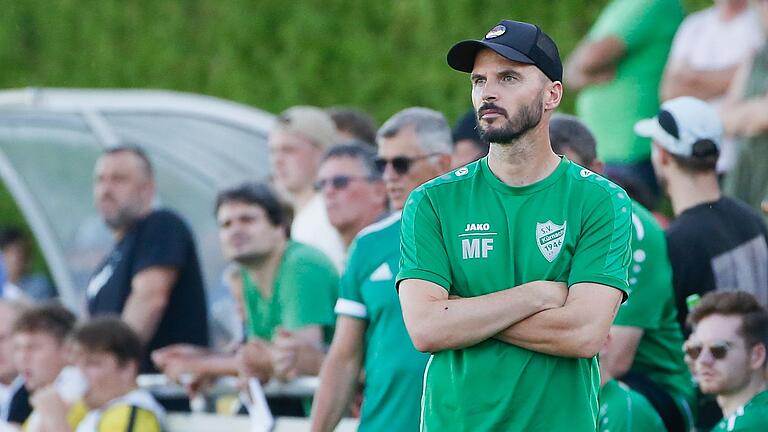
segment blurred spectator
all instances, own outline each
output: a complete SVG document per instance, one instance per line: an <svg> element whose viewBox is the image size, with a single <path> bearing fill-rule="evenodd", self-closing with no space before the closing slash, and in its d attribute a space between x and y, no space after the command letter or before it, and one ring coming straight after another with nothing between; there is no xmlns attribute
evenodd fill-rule
<svg viewBox="0 0 768 432"><path fill-rule="evenodd" d="M706 294L689 316L689 321L694 330L685 345L686 361L691 365L701 391L706 394L716 395L718 403L725 417L714 427L713 432L738 431L768 431L768 382L766 378L766 350L768 346L768 312L747 292L720 292Z"/></svg>
<svg viewBox="0 0 768 432"><path fill-rule="evenodd" d="M361 229L369 225L384 214L387 207L385 191L380 172L375 165L376 152L372 147L357 141L352 143L338 145L329 149L323 157L315 185L316 190L322 193L330 222L340 233L346 249Z"/></svg>
<svg viewBox="0 0 768 432"><path fill-rule="evenodd" d="M65 340L74 326L76 319L75 315L62 306L50 304L38 306L23 311L13 325L14 362L17 370L24 380L24 387L27 393L19 392L11 402L9 418L9 422L23 424L27 421L31 408L28 400L39 390L53 383L56 378L67 363L67 353L65 349Z"/></svg>
<svg viewBox="0 0 768 432"><path fill-rule="evenodd" d="M452 132L453 150L451 165L452 168L458 168L483 157L488 154L489 147L489 143L483 141L480 136L477 130L477 114L473 108L458 119Z"/></svg>
<svg viewBox="0 0 768 432"><path fill-rule="evenodd" d="M631 246L633 252L629 275L629 299L620 306L610 331L611 342L603 348L600 358L601 376L603 371L620 380L645 397L660 415L668 431L688 431L693 425L691 405L694 401L695 392L680 349L684 340L677 319L677 313L672 285L672 269L668 258L664 233L652 214L632 199L632 219L633 231ZM598 174L602 174L604 165L596 156L595 140L588 128L574 116L554 114L550 122L550 140L555 153L566 155L570 160ZM611 383L607 391L615 395L627 392L615 383ZM614 411L613 420L620 415Z"/></svg>
<svg viewBox="0 0 768 432"><path fill-rule="evenodd" d="M660 431L666 430L663 421L652 405L644 396L618 380L612 375L606 364L615 362L611 355L620 353L612 346L613 338L609 335L604 347L601 351L599 364L601 385L599 397L600 405L597 431L602 432Z"/></svg>
<svg viewBox="0 0 768 432"><path fill-rule="evenodd" d="M87 288L87 307L90 315L117 314L138 333L147 348L147 353L141 365L140 373L148 373L156 371L148 355L150 351L175 343L186 343L204 346L209 344L206 298L194 239L190 230L180 217L170 210L151 208L155 190L155 183L152 165L143 150L134 146L122 146L106 150L97 162L94 175L94 197L97 209L113 234L116 244L111 252L94 273Z"/></svg>
<svg viewBox="0 0 768 432"><path fill-rule="evenodd" d="M21 424L30 413L31 408L28 399L28 394L24 386L24 379L17 371L14 359L13 325L19 315L26 307L22 304L14 301L0 300L0 422L3 421Z"/></svg>
<svg viewBox="0 0 768 432"><path fill-rule="evenodd" d="M739 66L762 44L764 39L757 16L748 6L748 0L715 0L713 6L690 15L684 20L676 34L665 70L661 88L662 99L666 100L681 96L693 96L711 103L714 108L718 108ZM723 139L718 164L718 172L728 172L735 163L736 149L731 139Z"/></svg>
<svg viewBox="0 0 768 432"><path fill-rule="evenodd" d="M759 211L762 201L768 197L768 44L764 44L749 60L742 65L733 81L722 107L721 115L725 131L729 136L734 136L739 144L739 154L733 170L726 178L725 185L726 193L742 200ZM757 0L752 3L757 12L765 35L768 30L768 1ZM764 220L768 224L768 212Z"/></svg>
<svg viewBox="0 0 768 432"><path fill-rule="evenodd" d="M62 393L73 389L62 389L55 385L49 385L36 392L32 398L35 413L40 415L40 429L29 428L29 432L110 432L114 431L161 432L165 411L146 390L139 389L136 382L139 366L142 360L142 343L137 334L125 323L117 318L104 317L87 322L74 329L70 339L72 363L82 376L87 387L81 399L68 402Z"/></svg>
<svg viewBox="0 0 768 432"><path fill-rule="evenodd" d="M231 353L216 353L184 345L172 346L154 353L153 358L164 373L177 380L185 372L194 376L237 375L241 366L247 367L250 376L255 376L265 381L273 377L287 380L299 375L317 375L324 355L323 346L331 340L333 325L333 304L336 298L338 277L332 264L324 254L312 247L287 239L285 232L286 217L282 206L274 192L266 185L248 183L219 193L215 209L222 251L226 258L238 264L239 268L231 280L232 295L236 300L248 340L237 358Z"/></svg>
<svg viewBox="0 0 768 432"><path fill-rule="evenodd" d="M335 124L338 136L342 141L353 140L358 140L374 148L375 146L376 123L370 115L363 111L358 109L347 107L331 107L326 110Z"/></svg>
<svg viewBox="0 0 768 432"><path fill-rule="evenodd" d="M329 115L319 108L306 106L296 106L285 111L280 115L268 141L270 149L272 170L276 186L288 199L293 209L294 216L290 231L292 239L318 248L330 258L339 273L343 268L345 249L341 237L329 221L322 195L315 191L313 185L317 175L323 153L338 141L335 126Z"/></svg>
<svg viewBox="0 0 768 432"><path fill-rule="evenodd" d="M450 128L442 114L423 108L410 108L399 112L385 122L378 132L378 163L386 186L391 206L396 213L364 229L355 240L347 267L341 281L339 298L336 304L336 334L320 374L321 382L314 399L312 431L332 431L343 416L354 394L361 370L366 374L360 425L360 430L383 431L387 430L406 431L418 430L419 413L423 373L428 355L416 351L406 331L394 279L399 269L400 253L400 213L408 194L422 183L449 170L451 143Z"/></svg>
<svg viewBox="0 0 768 432"><path fill-rule="evenodd" d="M6 298L25 297L37 300L45 300L56 296L55 290L45 275L40 273L29 274L32 254L32 244L27 234L21 229L17 227L10 227L0 231L0 247L6 272L6 284L3 290Z"/></svg>
<svg viewBox="0 0 768 432"><path fill-rule="evenodd" d="M566 63L565 77L568 87L581 91L576 102L577 113L594 134L597 141L598 155L606 164L606 174L610 177L617 172L639 180L650 188L654 195L658 195L658 188L649 159L650 147L646 139L633 135L632 128L636 121L654 114L658 107L658 89L664 66L674 34L683 17L683 10L680 0L612 0L604 9L587 36L577 47Z"/></svg>
<svg viewBox="0 0 768 432"><path fill-rule="evenodd" d="M750 292L763 304L768 303L768 233L759 215L741 201L722 196L715 171L722 129L717 113L706 102L690 97L680 97L664 103L656 117L638 122L635 129L639 135L653 138L653 164L661 184L669 196L676 219L671 223L667 231L669 255L673 270L673 281L680 324L684 326L688 310L688 302L694 303L699 296L714 290L730 291L741 289Z"/></svg>

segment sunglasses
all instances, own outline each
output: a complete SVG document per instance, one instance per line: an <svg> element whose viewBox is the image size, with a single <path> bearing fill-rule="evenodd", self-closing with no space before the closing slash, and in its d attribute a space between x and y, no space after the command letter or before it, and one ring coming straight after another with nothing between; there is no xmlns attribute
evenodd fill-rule
<svg viewBox="0 0 768 432"><path fill-rule="evenodd" d="M341 190L347 188L351 182L356 180L363 181L371 181L371 178L367 177L359 177L342 175L338 175L327 179L320 179L316 180L313 184L315 191L320 191L324 190L328 186L329 186L336 190Z"/></svg>
<svg viewBox="0 0 768 432"><path fill-rule="evenodd" d="M375 165L378 171L383 173L388 165L391 164L395 172L400 175L407 174L414 162L438 155L438 153L432 153L427 155L416 157L399 156L389 159L378 157L374 160Z"/></svg>
<svg viewBox="0 0 768 432"><path fill-rule="evenodd" d="M703 353L705 349L708 349L714 359L721 360L725 358L731 346L728 342L718 342L708 345L697 343L686 343L683 349L686 355L693 360L696 360Z"/></svg>

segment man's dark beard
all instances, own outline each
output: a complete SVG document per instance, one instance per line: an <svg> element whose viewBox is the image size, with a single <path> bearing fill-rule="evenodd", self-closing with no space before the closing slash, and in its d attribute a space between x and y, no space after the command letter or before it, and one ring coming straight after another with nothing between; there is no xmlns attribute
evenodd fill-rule
<svg viewBox="0 0 768 432"><path fill-rule="evenodd" d="M478 111L478 128L481 139L489 143L506 144L510 144L516 141L522 136L535 127L540 123L543 114L542 99L541 95L533 104L524 106L520 109L514 118L507 117L507 124L502 127L493 128L490 126L482 127L479 118L483 111L497 107L491 104L484 104Z"/></svg>

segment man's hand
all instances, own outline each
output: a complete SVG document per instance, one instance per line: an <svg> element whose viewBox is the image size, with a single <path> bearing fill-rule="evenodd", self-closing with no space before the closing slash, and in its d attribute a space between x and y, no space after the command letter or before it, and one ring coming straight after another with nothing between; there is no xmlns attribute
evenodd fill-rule
<svg viewBox="0 0 768 432"><path fill-rule="evenodd" d="M268 382L273 374L273 361L269 345L264 341L260 339L254 339L243 344L237 352L236 357L240 375L246 377L256 377L263 383Z"/></svg>
<svg viewBox="0 0 768 432"><path fill-rule="evenodd" d="M30 399L31 404L41 421L42 431L48 431L65 432L71 430L67 421L67 415L70 407L60 396L53 385L49 385L36 391Z"/></svg>
<svg viewBox="0 0 768 432"><path fill-rule="evenodd" d="M198 369L198 360L210 354L209 350L205 348L189 344L175 344L151 352L151 357L156 366L167 376L171 379L177 382L181 382L181 376L185 374L197 374L201 372Z"/></svg>
<svg viewBox="0 0 768 432"><path fill-rule="evenodd" d="M324 358L324 354L320 348L319 343L315 338L302 333L289 331L283 328L279 328L272 342L272 352L274 372L275 377L283 381L289 381L294 379L300 375L314 375L319 373L320 365Z"/></svg>

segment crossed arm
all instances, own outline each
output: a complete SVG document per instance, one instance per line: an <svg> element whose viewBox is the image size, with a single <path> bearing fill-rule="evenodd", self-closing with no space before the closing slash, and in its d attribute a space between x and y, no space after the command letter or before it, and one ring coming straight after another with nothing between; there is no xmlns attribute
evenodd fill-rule
<svg viewBox="0 0 768 432"><path fill-rule="evenodd" d="M442 287L427 281L411 279L400 282L400 297L406 326L417 350L433 352L450 349L457 349L473 345L493 337L501 341L546 354L569 357L592 357L600 350L606 338L622 296L620 290L594 283L578 283L569 288L565 297L565 284L547 281L537 281L478 297L451 299Z"/></svg>
<svg viewBox="0 0 768 432"><path fill-rule="evenodd" d="M626 51L626 44L618 38L613 36L609 36L593 41L583 41L574 51L565 64L565 77L567 85L574 90L578 90L587 86L612 80L615 74L616 66Z"/></svg>

